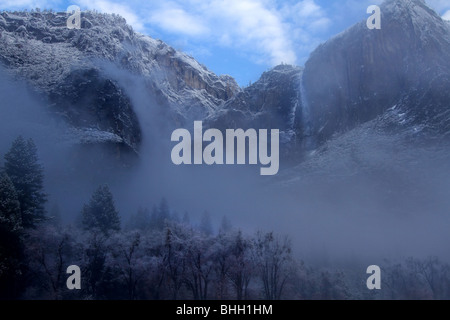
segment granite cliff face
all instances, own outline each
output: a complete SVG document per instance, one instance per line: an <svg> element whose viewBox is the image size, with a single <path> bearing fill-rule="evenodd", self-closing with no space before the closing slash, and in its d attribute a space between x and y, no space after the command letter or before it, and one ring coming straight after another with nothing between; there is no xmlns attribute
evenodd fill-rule
<svg viewBox="0 0 450 320"><path fill-rule="evenodd" d="M216 113L207 119L210 126L223 129L230 128L254 128L279 129L286 141L290 139L295 133L293 131L294 120L296 109L301 105L300 89L300 81L302 73L302 68L288 65L280 65L264 73L258 81L244 89L231 99Z"/></svg>
<svg viewBox="0 0 450 320"><path fill-rule="evenodd" d="M124 19L116 15L110 15L87 12L82 13L81 29L68 29L66 25L67 15L63 13L41 12L2 12L0 16L0 61L15 76L21 77L27 81L38 91L43 93L49 100L50 111L62 117L73 127L81 142L121 144L137 153L141 142L142 130L131 95L113 73L123 71L130 75L139 77L145 85L146 94L152 98L152 102L177 125L183 125L188 120L207 117L241 90L230 76L217 76L192 58L175 50L163 42L135 32L126 23Z"/></svg>
<svg viewBox="0 0 450 320"><path fill-rule="evenodd" d="M319 144L338 132L345 132L382 114L389 109L395 106L414 116L417 121L426 121L449 108L448 97L449 80L450 68L450 31L447 24L421 0L406 1L400 0L386 1L381 7L382 17L382 30L369 30L363 21L317 48L311 55L305 66L304 76L302 80L312 126L312 135ZM298 115L296 124L297 131L302 131L302 116ZM429 116L427 120L425 114Z"/></svg>
<svg viewBox="0 0 450 320"><path fill-rule="evenodd" d="M385 127L410 128L416 132L426 129L448 133L450 86L450 33L449 24L443 20L421 0L388 0L381 6L382 18L382 30L369 30L363 21L319 46L311 55L303 69L290 66L279 66L263 74L259 81L245 89L225 104L224 108L210 118L211 124L220 127L280 128L287 154L298 156L319 147L331 138L349 131L367 122L380 118Z"/></svg>

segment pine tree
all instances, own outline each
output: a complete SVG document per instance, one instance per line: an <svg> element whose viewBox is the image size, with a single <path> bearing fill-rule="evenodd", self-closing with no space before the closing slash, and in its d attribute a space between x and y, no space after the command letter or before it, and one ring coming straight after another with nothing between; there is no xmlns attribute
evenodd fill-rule
<svg viewBox="0 0 450 320"><path fill-rule="evenodd" d="M120 220L118 212L115 207L113 196L108 186L104 185L99 187L93 194L89 204L85 205L82 211L82 221L83 229L89 231L98 230L107 235L111 233L111 231L120 231Z"/></svg>
<svg viewBox="0 0 450 320"><path fill-rule="evenodd" d="M211 219L209 212L205 211L202 216L201 218L200 225L200 231L205 234L205 235L210 236L213 234L213 229Z"/></svg>
<svg viewBox="0 0 450 320"><path fill-rule="evenodd" d="M158 207L157 209L156 205L153 205L150 217L150 229L153 230L157 230L158 228Z"/></svg>
<svg viewBox="0 0 450 320"><path fill-rule="evenodd" d="M232 226L230 220L226 217L228 216L223 216L221 223L220 229L219 232L222 233L227 233L231 231L232 230Z"/></svg>
<svg viewBox="0 0 450 320"><path fill-rule="evenodd" d="M167 221L170 220L170 211L168 203L166 199L164 198L162 198L158 209L158 226L161 231L164 228Z"/></svg>
<svg viewBox="0 0 450 320"><path fill-rule="evenodd" d="M140 207L137 212L136 214L130 216L127 227L128 230L139 230L144 231L150 228L151 219L149 209Z"/></svg>
<svg viewBox="0 0 450 320"><path fill-rule="evenodd" d="M32 139L26 140L20 136L13 143L9 151L5 156L5 171L11 180L16 190L20 207L22 223L23 227L28 228L32 228L45 219L45 204L47 200L43 188L43 181L44 179L43 168L39 162L37 153L37 149Z"/></svg>
<svg viewBox="0 0 450 320"><path fill-rule="evenodd" d="M0 299L12 299L18 296L21 290L22 276L23 244L20 236L21 226L21 217L20 206L14 186L7 174L3 172L0 175Z"/></svg>
<svg viewBox="0 0 450 320"><path fill-rule="evenodd" d="M58 203L54 203L49 212L49 219L51 223L55 226L61 226L61 211Z"/></svg>
<svg viewBox="0 0 450 320"><path fill-rule="evenodd" d="M168 203L166 199L162 198L160 203L158 207L154 206L153 207L150 219L150 225L151 229L158 230L163 230L166 225L167 221L169 221L171 217L170 216L170 211Z"/></svg>
<svg viewBox="0 0 450 320"><path fill-rule="evenodd" d="M19 204L17 193L11 180L7 174L3 172L4 173L0 173L0 225L3 226L10 231L17 231L21 229L22 222L20 208L20 202Z"/></svg>
<svg viewBox="0 0 450 320"><path fill-rule="evenodd" d="M191 222L190 220L190 216L188 212L186 211L185 210L182 220L182 224L185 226L190 226Z"/></svg>

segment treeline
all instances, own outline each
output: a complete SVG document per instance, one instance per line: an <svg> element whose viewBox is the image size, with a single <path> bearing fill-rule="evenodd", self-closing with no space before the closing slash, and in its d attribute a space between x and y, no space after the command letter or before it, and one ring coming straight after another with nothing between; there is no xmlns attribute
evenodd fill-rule
<svg viewBox="0 0 450 320"><path fill-rule="evenodd" d="M382 269L382 290L368 291L365 282L367 278L364 265L342 270L309 266L294 257L291 241L272 232L259 232L249 235L233 228L228 220L223 220L218 232L214 232L208 213L204 214L199 225L194 225L186 214L182 217L170 210L169 204L164 199L151 210L140 209L123 224L116 209L112 193L107 186L100 186L94 193L89 202L80 208L80 222L65 227L55 218L57 209L51 218L45 211L46 196L43 189L43 171L37 157L37 151L33 142L19 137L5 156L5 161L0 176L0 299L239 299L450 299L450 266L434 258L421 260L412 258L397 262L384 262ZM72 264L81 268L81 290L69 290L66 285L67 269Z"/></svg>

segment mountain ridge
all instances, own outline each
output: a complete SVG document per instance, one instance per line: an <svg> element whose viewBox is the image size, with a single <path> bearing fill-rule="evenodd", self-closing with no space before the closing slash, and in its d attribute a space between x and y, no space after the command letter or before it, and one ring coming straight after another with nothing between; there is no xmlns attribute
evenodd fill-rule
<svg viewBox="0 0 450 320"><path fill-rule="evenodd" d="M191 57L175 50L163 42L135 32L121 16L86 12L82 12L81 29L68 29L66 25L67 13L39 12L2 12L0 16L0 60L6 67L25 79L48 96L55 113L63 113L68 122L76 128L89 131L97 129L101 132L116 134L132 150L137 151L141 140L141 129L130 97L123 89L119 83L110 77L99 67L98 59L111 63L134 74L145 78L147 88L162 107L170 108L173 113L172 117L180 124L187 121L186 116L190 112L205 117L240 90L235 80L228 76L217 76ZM79 119L80 109L83 113L83 119ZM106 112L98 114L99 108ZM66 106L69 100L73 106ZM108 101L103 101L106 96Z"/></svg>
<svg viewBox="0 0 450 320"><path fill-rule="evenodd" d="M143 124L138 114L130 91L125 88L122 80L108 73L106 64L142 79L143 89L151 100L147 103L153 108L155 104L169 127L190 127L193 120L205 120L205 126L220 128L280 128L284 156L297 158L318 147L336 135L347 132L362 124L378 118L383 119L386 128L410 126L411 130L428 130L444 135L450 132L449 97L450 75L450 26L421 0L387 0L382 5L382 30L368 30L364 20L318 46L311 54L304 67L280 65L264 73L258 81L245 88L240 88L232 77L216 75L191 57L174 49L163 42L133 31L120 16L86 12L82 13L81 30L66 29L66 13L38 12L4 12L0 14L0 61L12 72L24 78L48 96L51 110L64 118L75 130L81 142L122 144L138 154L143 137Z"/></svg>

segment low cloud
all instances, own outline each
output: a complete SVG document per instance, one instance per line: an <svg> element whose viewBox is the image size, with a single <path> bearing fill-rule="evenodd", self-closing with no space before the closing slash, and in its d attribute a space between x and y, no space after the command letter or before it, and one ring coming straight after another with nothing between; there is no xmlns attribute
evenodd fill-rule
<svg viewBox="0 0 450 320"><path fill-rule="evenodd" d="M450 21L450 10L449 10L441 17L445 20L446 20Z"/></svg>

